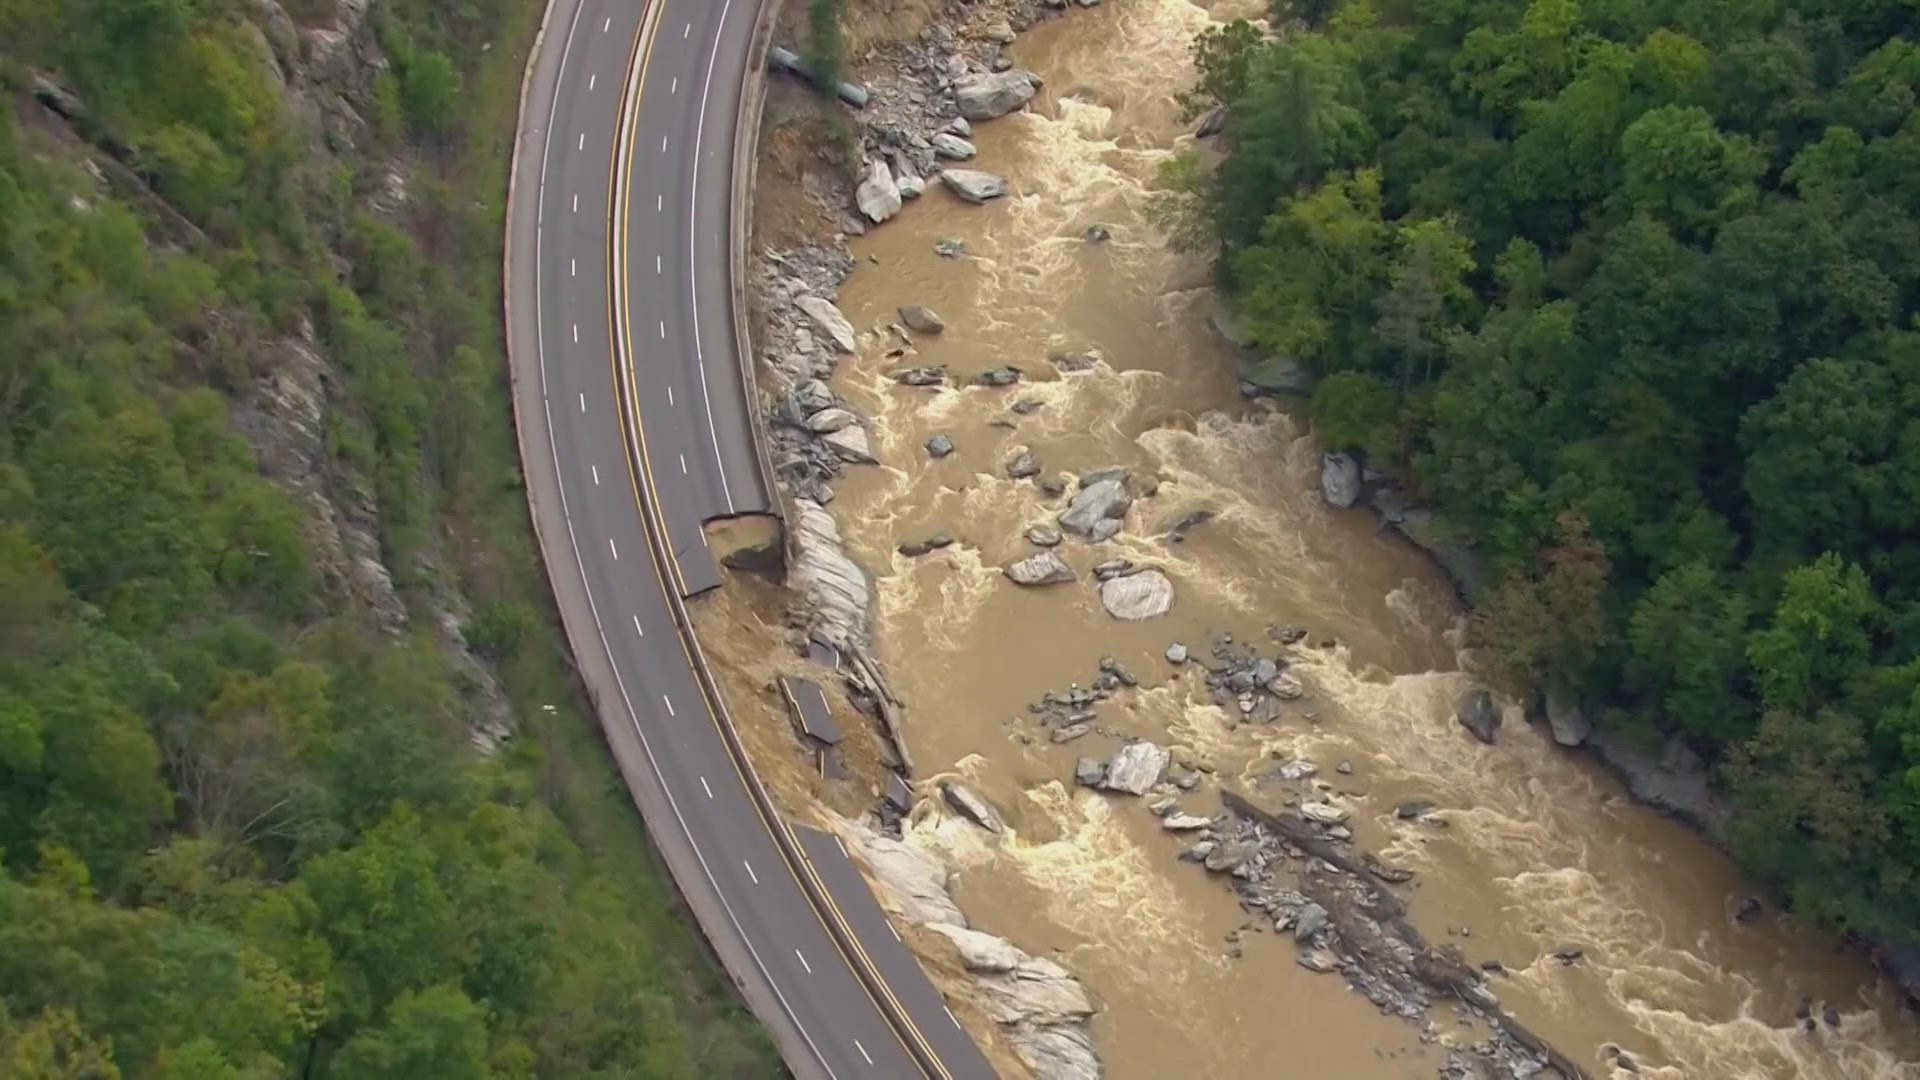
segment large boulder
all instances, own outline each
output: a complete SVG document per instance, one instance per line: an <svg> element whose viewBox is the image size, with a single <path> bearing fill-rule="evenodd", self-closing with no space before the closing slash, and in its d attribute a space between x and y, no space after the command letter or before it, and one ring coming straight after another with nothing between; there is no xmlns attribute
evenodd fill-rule
<svg viewBox="0 0 1920 1080"><path fill-rule="evenodd" d="M868 434L863 426L856 423L823 434L821 438L841 460L855 464L877 464L877 459L872 450Z"/></svg>
<svg viewBox="0 0 1920 1080"><path fill-rule="evenodd" d="M861 212L875 223L885 222L899 212L902 205L902 198L890 167L883 159L876 157L868 160L866 174L857 186L855 194L856 203Z"/></svg>
<svg viewBox="0 0 1920 1080"><path fill-rule="evenodd" d="M804 295L795 300L795 304L828 338L839 352L851 354L857 350L857 339L853 326L831 300L813 295Z"/></svg>
<svg viewBox="0 0 1920 1080"><path fill-rule="evenodd" d="M954 81L954 89L957 105L962 118L973 122L1000 117L1024 105L1037 91L1041 80L1031 72L1016 68L1001 72L986 72L964 75Z"/></svg>
<svg viewBox="0 0 1920 1080"><path fill-rule="evenodd" d="M990 833L999 834L1004 831L1004 823L998 812L986 798L960 781L949 779L941 781L940 786L943 797L952 808Z"/></svg>
<svg viewBox="0 0 1920 1080"><path fill-rule="evenodd" d="M1084 485L1074 494L1067 508L1057 516L1058 523L1063 530L1090 540L1105 540L1118 531L1119 523L1131 505L1124 475L1105 476Z"/></svg>
<svg viewBox="0 0 1920 1080"><path fill-rule="evenodd" d="M1084 1021L1051 1025L1016 1025L1007 1030L1007 1040L1037 1080L1101 1080L1104 1074L1102 1064L1095 1050L1088 1026Z"/></svg>
<svg viewBox="0 0 1920 1080"><path fill-rule="evenodd" d="M1122 747L1109 762L1100 786L1106 790L1141 795L1158 783L1170 760L1170 752L1163 747L1149 741L1137 741Z"/></svg>
<svg viewBox="0 0 1920 1080"><path fill-rule="evenodd" d="M1577 747L1586 741L1591 733L1591 725L1573 695L1562 688L1555 687L1547 691L1544 704L1546 717L1550 731L1557 744L1566 747Z"/></svg>
<svg viewBox="0 0 1920 1080"><path fill-rule="evenodd" d="M1159 570L1147 569L1134 574L1109 579L1099 586L1100 599L1105 610L1113 617L1128 621L1138 621L1167 614L1173 601L1174 591L1171 581Z"/></svg>
<svg viewBox="0 0 1920 1080"><path fill-rule="evenodd" d="M955 925L932 924L928 928L952 940L963 963L987 992L984 1006L995 1021L1004 1024L1024 1023L1046 1025L1087 1018L1095 1009L1084 987L1065 969L1051 960L1036 958L997 936Z"/></svg>
<svg viewBox="0 0 1920 1080"><path fill-rule="evenodd" d="M1337 452L1323 453L1320 480L1321 493L1326 502L1334 508L1345 509L1352 507L1360 496L1362 487L1361 469L1357 461L1349 453Z"/></svg>
<svg viewBox="0 0 1920 1080"><path fill-rule="evenodd" d="M1007 194L1008 189L1006 181L996 174L974 169L951 168L940 171L939 177L955 195L968 202L978 204Z"/></svg>
<svg viewBox="0 0 1920 1080"><path fill-rule="evenodd" d="M849 410L842 407L833 406L825 408L811 414L804 423L807 429L817 434L827 434L855 425L859 422L858 416Z"/></svg>
<svg viewBox="0 0 1920 1080"><path fill-rule="evenodd" d="M1494 744L1502 719L1501 714L1489 691L1476 687L1465 694L1458 705L1457 721L1483 743Z"/></svg>
<svg viewBox="0 0 1920 1080"><path fill-rule="evenodd" d="M882 904L917 925L965 925L965 917L951 898L948 889L949 870L936 856L912 844L860 828L849 837L875 880L876 892Z"/></svg>
<svg viewBox="0 0 1920 1080"><path fill-rule="evenodd" d="M788 523L793 535L795 556L789 568L791 586L806 597L808 607L814 614L813 632L835 647L845 649L864 644L869 622L872 589L863 569L845 553L834 517L816 502L798 498Z"/></svg>
<svg viewBox="0 0 1920 1080"><path fill-rule="evenodd" d="M1074 572L1059 556L1049 549L1010 564L1003 569L1006 576L1018 585L1034 587L1075 581Z"/></svg>

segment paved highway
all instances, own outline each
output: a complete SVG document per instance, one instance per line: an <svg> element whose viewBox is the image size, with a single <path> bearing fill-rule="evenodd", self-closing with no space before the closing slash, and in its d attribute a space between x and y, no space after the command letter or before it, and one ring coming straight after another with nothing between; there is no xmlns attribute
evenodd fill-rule
<svg viewBox="0 0 1920 1080"><path fill-rule="evenodd" d="M797 1077L990 1077L993 1072L898 943L863 887L836 863L823 872L761 802L685 627L683 599L717 581L700 528L710 517L768 509L768 489L756 459L734 335L727 253L735 126L760 0L553 0L524 87L509 210L506 302L516 415L529 497L549 575L573 650L623 776L682 892L723 962ZM849 917L832 898L852 891Z"/></svg>

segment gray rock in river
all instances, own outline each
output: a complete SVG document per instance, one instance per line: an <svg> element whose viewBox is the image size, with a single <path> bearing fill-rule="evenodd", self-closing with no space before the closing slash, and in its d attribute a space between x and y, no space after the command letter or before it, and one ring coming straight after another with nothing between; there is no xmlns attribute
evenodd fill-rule
<svg viewBox="0 0 1920 1080"><path fill-rule="evenodd" d="M957 196L968 202L979 204L1007 194L1008 188L1004 178L981 170L971 169L949 168L941 171L938 176Z"/></svg>
<svg viewBox="0 0 1920 1080"><path fill-rule="evenodd" d="M1090 539L1104 539L1111 536L1118 527L1102 526L1102 522L1117 522L1124 517L1132 502L1123 474L1119 476L1105 476L1082 487L1073 496L1067 509L1059 514L1057 520L1062 530ZM1105 531L1105 536L1096 537L1096 532Z"/></svg>
<svg viewBox="0 0 1920 1080"><path fill-rule="evenodd" d="M972 124L964 117L956 117L942 127L942 132L966 138L972 136Z"/></svg>
<svg viewBox="0 0 1920 1080"><path fill-rule="evenodd" d="M943 132L932 136L931 145L937 157L947 160L960 161L971 160L977 153L977 149L972 142L957 135Z"/></svg>
<svg viewBox="0 0 1920 1080"><path fill-rule="evenodd" d="M1483 743L1493 744L1502 721L1501 713L1488 690L1476 688L1465 693L1459 703L1457 716L1458 722Z"/></svg>
<svg viewBox="0 0 1920 1080"><path fill-rule="evenodd" d="M902 200L911 200L916 199L924 193L926 185L925 179L917 174L910 172L906 172L899 175L896 181L897 190Z"/></svg>
<svg viewBox="0 0 1920 1080"><path fill-rule="evenodd" d="M982 372L974 377L973 382L977 385L992 387L1004 387L1018 382L1022 375L1021 369L1011 365L1002 365Z"/></svg>
<svg viewBox="0 0 1920 1080"><path fill-rule="evenodd" d="M1022 448L1005 466L1006 475L1012 479L1022 479L1031 477L1039 474L1041 467L1035 454L1029 449Z"/></svg>
<svg viewBox="0 0 1920 1080"><path fill-rule="evenodd" d="M992 804L977 792L958 780L942 780L940 785L943 797L955 810L989 832L997 835L1004 831L1004 824L999 814Z"/></svg>
<svg viewBox="0 0 1920 1080"><path fill-rule="evenodd" d="M808 415L834 406L835 399L830 389L821 379L809 378L798 383L794 388L791 396L802 415Z"/></svg>
<svg viewBox="0 0 1920 1080"><path fill-rule="evenodd" d="M1160 570L1148 569L1134 574L1107 580L1100 585L1099 592L1103 607L1113 617L1127 621L1138 621L1165 615L1171 606L1175 595L1171 581Z"/></svg>
<svg viewBox="0 0 1920 1080"><path fill-rule="evenodd" d="M882 158L876 157L868 159L866 174L856 187L855 200L860 211L876 224L886 221L898 213L902 204L902 198L890 168Z"/></svg>
<svg viewBox="0 0 1920 1080"><path fill-rule="evenodd" d="M1051 525L1037 524L1028 528L1025 533L1026 539L1036 546L1050 548L1062 543L1063 537L1060 531Z"/></svg>
<svg viewBox="0 0 1920 1080"><path fill-rule="evenodd" d="M1224 104L1216 104L1204 115L1195 131L1195 138L1205 138L1218 134L1224 130L1228 117L1228 107Z"/></svg>
<svg viewBox="0 0 1920 1080"><path fill-rule="evenodd" d="M795 299L794 303L828 338L839 352L851 354L857 350L857 338L853 327L833 302L823 297L808 295Z"/></svg>
<svg viewBox="0 0 1920 1080"><path fill-rule="evenodd" d="M1177 665L1183 664L1189 659L1189 649L1185 644L1176 642L1168 646L1163 656L1169 663Z"/></svg>
<svg viewBox="0 0 1920 1080"><path fill-rule="evenodd" d="M1153 742L1137 741L1122 747L1107 764L1105 776L1099 785L1106 790L1141 795L1158 783L1170 760L1169 751Z"/></svg>
<svg viewBox="0 0 1920 1080"><path fill-rule="evenodd" d="M951 438L944 434L936 434L928 439L925 444L925 448L930 456L936 459L944 458L954 452L955 446Z"/></svg>
<svg viewBox="0 0 1920 1080"><path fill-rule="evenodd" d="M908 329L920 334L940 334L945 328L945 323L933 310L923 305L913 304L900 307L898 313L902 322Z"/></svg>
<svg viewBox="0 0 1920 1080"><path fill-rule="evenodd" d="M1356 460L1347 453L1335 451L1323 453L1320 480L1321 491L1325 501L1334 508L1345 509L1352 507L1358 499L1362 491L1360 466Z"/></svg>
<svg viewBox="0 0 1920 1080"><path fill-rule="evenodd" d="M871 600L870 584L863 570L844 552L834 517L811 499L797 499L789 524L793 536L795 556L789 567L790 584L806 598L807 606L813 617L811 629L827 643L844 650L865 645L867 635Z"/></svg>
<svg viewBox="0 0 1920 1080"><path fill-rule="evenodd" d="M1034 96L1041 82L1038 76L1022 68L995 73L980 73L964 75L954 81L956 103L962 118L969 121L980 121L999 117L1019 108Z"/></svg>
<svg viewBox="0 0 1920 1080"><path fill-rule="evenodd" d="M1075 581L1073 570L1053 552L1048 550L1017 561L1003 568L1004 574L1018 585L1034 587Z"/></svg>
<svg viewBox="0 0 1920 1080"><path fill-rule="evenodd" d="M1098 787L1105 781L1108 768L1107 762L1092 757L1082 757L1077 759L1075 767L1075 782L1081 786Z"/></svg>
<svg viewBox="0 0 1920 1080"><path fill-rule="evenodd" d="M946 372L944 366L937 365L905 368L891 373L890 377L896 382L902 385L922 387L941 385L946 382Z"/></svg>
<svg viewBox="0 0 1920 1080"><path fill-rule="evenodd" d="M1301 907L1294 918L1293 931L1296 940L1302 944L1312 944L1315 939L1328 925L1329 913L1321 904L1310 902Z"/></svg>
<svg viewBox="0 0 1920 1080"><path fill-rule="evenodd" d="M867 431L857 423L823 434L822 439L842 461L857 464L877 464L877 459L873 453Z"/></svg>

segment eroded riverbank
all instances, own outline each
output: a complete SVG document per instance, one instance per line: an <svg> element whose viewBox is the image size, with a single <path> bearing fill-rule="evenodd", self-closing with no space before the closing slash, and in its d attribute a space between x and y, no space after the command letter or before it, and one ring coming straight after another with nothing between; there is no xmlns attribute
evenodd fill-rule
<svg viewBox="0 0 1920 1080"><path fill-rule="evenodd" d="M1172 0L1129 0L1042 22L1007 50L1046 83L1024 110L974 127L975 165L1007 178L1011 194L975 207L934 186L850 247L856 265L837 295L860 340L836 366L830 389L860 414L876 465L849 465L829 508L877 589L873 646L889 671L924 794L940 776L961 776L996 805L1008 828L994 836L927 799L905 829L958 868L954 894L974 923L1066 964L1102 1005L1093 1030L1115 1077L1203 1069L1227 1076L1430 1076L1443 1056L1411 1028L1298 961L1293 940L1251 923L1232 891L1177 855L1187 846L1138 800L1075 787L1076 760L1109 755L1132 735L1167 745L1204 777L1181 808L1211 815L1222 783L1279 806L1291 799L1338 803L1358 846L1417 873L1402 890L1415 927L1477 964L1498 962L1486 985L1516 1016L1589 1070L1625 1069L1605 1047L1622 1046L1643 1076L1918 1076L1915 1028L1857 959L1769 914L1743 924L1732 916L1744 892L1728 864L1688 832L1631 803L1611 780L1512 719L1492 747L1473 741L1452 719L1466 689L1452 592L1418 551L1379 534L1365 513L1327 510L1316 489L1319 453L1293 419L1235 395L1232 358L1205 326L1211 303L1203 258L1170 253L1144 215L1156 165L1189 139L1171 98L1188 79L1186 43L1211 18L1244 13ZM1297 625L1309 635L1284 655L1308 692L1265 723L1215 700L1193 668L1164 658L1174 642L1202 660L1224 635L1277 652L1273 629ZM1013 585L1000 567L1038 551L1026 530L1053 522L1082 472L1124 467L1135 498L1117 535L1097 545L1069 537L1055 549L1078 580L1035 590ZM1114 557L1162 570L1176 591L1166 616L1121 623L1102 610L1091 569ZM1046 694L1092 684L1109 656L1143 684L1099 703L1090 733L1060 744L1027 708ZM756 747L790 800L859 813L872 794L815 779L768 719ZM702 619L744 670L779 618L771 594L754 604L736 590ZM931 307L946 325L937 335L888 330L910 303ZM1833 1005L1834 1026L1804 1032L1793 1015L1803 998ZM944 365L952 383L904 387L892 377L901 367ZM735 682L766 716L769 661ZM975 375L1011 363L1023 374L1009 386L968 385ZM1437 1009L1433 1039L1476 1038ZM1318 775L1270 779L1296 759L1314 764ZM955 541L923 555L901 553L941 533ZM1098 354L1090 365L1048 363L1052 354ZM1170 540L1167 527L1204 512L1209 518ZM1024 451L1039 468L1031 477L1008 475ZM1394 809L1419 798L1432 813L1402 818ZM955 448L937 459L924 447L939 435Z"/></svg>

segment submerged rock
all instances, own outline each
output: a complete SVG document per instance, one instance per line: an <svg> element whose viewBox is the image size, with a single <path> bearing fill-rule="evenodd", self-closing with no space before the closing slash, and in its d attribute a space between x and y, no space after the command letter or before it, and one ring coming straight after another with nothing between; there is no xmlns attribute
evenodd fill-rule
<svg viewBox="0 0 1920 1080"><path fill-rule="evenodd" d="M951 438L944 434L936 434L927 440L925 447L929 455L936 459L944 458L954 452L955 446Z"/></svg>
<svg viewBox="0 0 1920 1080"><path fill-rule="evenodd" d="M1169 663L1177 665L1183 664L1189 659L1189 648L1184 644L1176 642L1168 646L1163 656Z"/></svg>
<svg viewBox="0 0 1920 1080"><path fill-rule="evenodd" d="M1020 380L1022 373L1019 368L1009 365L1002 365L982 372L974 377L973 382L977 385L992 387L1002 387L1014 384Z"/></svg>
<svg viewBox="0 0 1920 1080"><path fill-rule="evenodd" d="M1003 568L1004 574L1018 585L1034 587L1075 581L1075 575L1071 568L1053 552L1049 550L1019 560Z"/></svg>
<svg viewBox="0 0 1920 1080"><path fill-rule="evenodd" d="M1039 474L1041 467L1035 454L1029 449L1022 448L1005 466L1006 475L1012 479L1025 479Z"/></svg>
<svg viewBox="0 0 1920 1080"><path fill-rule="evenodd" d="M940 334L945 328L945 324L941 317L931 309L923 305L912 304L899 307L898 313L902 322L908 329L920 334Z"/></svg>
<svg viewBox="0 0 1920 1080"><path fill-rule="evenodd" d="M1109 579L1100 585L1100 597L1103 607L1113 617L1129 621L1137 621L1164 615L1170 609L1174 596L1172 582L1159 570L1148 569L1131 575Z"/></svg>

